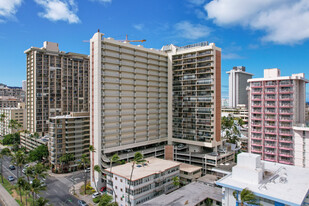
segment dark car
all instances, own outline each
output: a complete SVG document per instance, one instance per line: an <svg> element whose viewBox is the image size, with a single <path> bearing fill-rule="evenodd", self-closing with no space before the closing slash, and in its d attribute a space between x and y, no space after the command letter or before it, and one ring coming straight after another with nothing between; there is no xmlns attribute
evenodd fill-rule
<svg viewBox="0 0 309 206"><path fill-rule="evenodd" d="M88 204L83 200L78 200L78 205L81 206L88 206Z"/></svg>
<svg viewBox="0 0 309 206"><path fill-rule="evenodd" d="M11 170L15 170L15 166L14 165L10 165L9 168Z"/></svg>

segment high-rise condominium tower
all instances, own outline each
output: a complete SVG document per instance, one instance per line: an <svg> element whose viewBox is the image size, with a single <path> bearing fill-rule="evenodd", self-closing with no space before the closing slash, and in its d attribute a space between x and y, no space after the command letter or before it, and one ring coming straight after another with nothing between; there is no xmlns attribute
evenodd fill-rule
<svg viewBox="0 0 309 206"><path fill-rule="evenodd" d="M168 135L167 118L168 72L168 62L166 53L152 49L148 49L112 39L113 38L104 38L102 33L96 32L90 41L90 144L94 146L96 151L92 153L90 158L92 166L97 164L101 165L105 168L109 167L109 158L117 152L121 160L128 160L133 157L135 151L141 151L145 157L152 156L164 156L164 148L162 144L166 144ZM99 186L101 183L99 174L91 170L91 181L98 181Z"/></svg>
<svg viewBox="0 0 309 206"><path fill-rule="evenodd" d="M43 134L48 132L48 125L49 117L52 117L60 115L66 115L72 112L85 112L89 111L89 85L89 59L87 55L60 51L57 43L48 42L44 42L44 46L41 48L32 47L24 52L27 54L27 96L26 100L27 126L27 130L31 133L37 132Z"/></svg>
<svg viewBox="0 0 309 206"><path fill-rule="evenodd" d="M293 133L293 125L305 122L305 98L306 90L305 86L309 81L305 79L304 73L291 75L293 76L280 76L280 69L264 69L264 78L258 78L247 80L250 84L249 95L249 131L250 145L249 150L251 153L260 154L263 160L293 165L295 164L295 159L294 152L295 147Z"/></svg>
<svg viewBox="0 0 309 206"><path fill-rule="evenodd" d="M214 43L203 42L197 44L189 45L182 47L177 47L173 45L165 46L162 49L168 53L169 61L169 127L169 145L173 145L177 147L172 148L168 146L166 149L166 156L173 157L177 161L181 161L186 163L193 164L203 167L203 174L207 173L207 168L211 169L206 165L211 162L212 165L216 165L218 156L214 152L212 156L207 154L217 151L218 146L221 145L221 49L216 47ZM234 157L229 157L230 154L227 153L221 156L226 160Z"/></svg>
<svg viewBox="0 0 309 206"><path fill-rule="evenodd" d="M246 89L249 85L247 81L247 80L252 78L253 74L249 73L246 72L246 68L243 66L238 66L233 68L231 71L225 72L230 75L229 76L229 107L233 107L233 108L237 107L238 104L244 104L248 107L248 94Z"/></svg>

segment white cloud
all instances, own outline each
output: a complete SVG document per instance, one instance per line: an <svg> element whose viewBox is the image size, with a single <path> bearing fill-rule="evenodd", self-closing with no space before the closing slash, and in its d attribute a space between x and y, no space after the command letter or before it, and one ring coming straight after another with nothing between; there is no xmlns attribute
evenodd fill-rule
<svg viewBox="0 0 309 206"><path fill-rule="evenodd" d="M144 26L143 24L134 24L133 27L138 30L141 31L143 30Z"/></svg>
<svg viewBox="0 0 309 206"><path fill-rule="evenodd" d="M16 13L17 13L17 9L19 8L22 3L22 0L0 0L0 23L3 22L4 22L8 19L12 19L14 18Z"/></svg>
<svg viewBox="0 0 309 206"><path fill-rule="evenodd" d="M221 26L234 25L241 25L256 30L261 30L266 32L265 36L263 36L262 40L282 44L293 44L298 43L308 38L309 38L309 0L252 0L213 0L204 6L209 19L213 19L215 23Z"/></svg>
<svg viewBox="0 0 309 206"><path fill-rule="evenodd" d="M183 21L178 23L175 25L176 32L177 31L181 37L189 39L197 39L208 36L210 34L211 30L211 29L206 26L199 24L191 24L191 23L187 21Z"/></svg>
<svg viewBox="0 0 309 206"><path fill-rule="evenodd" d="M77 6L74 0L33 0L38 4L40 5L44 8L44 12L40 12L39 15L40 16L49 20L54 21L66 21L71 24L72 23L79 23L80 21L79 17L76 14L78 10Z"/></svg>

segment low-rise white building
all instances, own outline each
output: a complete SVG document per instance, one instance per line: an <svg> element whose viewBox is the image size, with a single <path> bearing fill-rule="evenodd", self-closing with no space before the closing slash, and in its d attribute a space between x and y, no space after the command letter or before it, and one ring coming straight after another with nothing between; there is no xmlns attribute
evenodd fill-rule
<svg viewBox="0 0 309 206"><path fill-rule="evenodd" d="M260 203L264 206L286 206L284 205L293 206L309 205L309 199L308 193L309 189L309 169L265 161L261 161L261 156L256 154L242 153L238 155L238 162L236 166L232 168L232 173L217 181L217 185L221 186L223 195L222 204L226 206L233 206L238 205L236 200L233 195L233 191L237 191L237 195L239 196L242 190L246 188L254 193Z"/></svg>
<svg viewBox="0 0 309 206"><path fill-rule="evenodd" d="M145 163L141 164L135 165L131 180L130 182L130 177L132 169L132 163L127 163L123 165L116 166L112 168L112 172L110 172L110 169L105 169L105 172L108 173L107 178L107 192L114 197L117 203L121 206L132 205L130 206L138 205L160 195L168 193L176 189L178 187L173 184L173 177L179 177L179 171L180 163L175 162L152 157L146 159ZM131 204L129 204L129 193L130 192L130 200ZM130 190L129 188L130 183L131 185Z"/></svg>
<svg viewBox="0 0 309 206"><path fill-rule="evenodd" d="M309 168L309 126L304 125L306 124L301 124L299 125L293 126L294 145L295 157L295 161L294 159L295 165L296 166L297 166Z"/></svg>

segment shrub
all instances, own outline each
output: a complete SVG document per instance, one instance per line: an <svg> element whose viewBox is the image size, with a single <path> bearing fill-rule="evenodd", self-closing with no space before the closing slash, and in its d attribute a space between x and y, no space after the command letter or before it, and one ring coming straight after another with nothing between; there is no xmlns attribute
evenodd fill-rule
<svg viewBox="0 0 309 206"><path fill-rule="evenodd" d="M101 196L100 198L100 196L93 199L94 204L95 203L99 203L100 201Z"/></svg>

